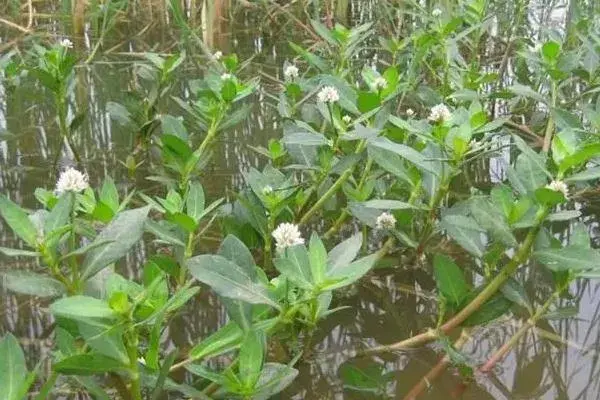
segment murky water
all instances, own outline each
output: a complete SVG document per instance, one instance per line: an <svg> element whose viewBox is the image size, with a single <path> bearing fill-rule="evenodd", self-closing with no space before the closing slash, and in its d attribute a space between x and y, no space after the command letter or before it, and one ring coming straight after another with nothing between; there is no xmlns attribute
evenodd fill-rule
<svg viewBox="0 0 600 400"><path fill-rule="evenodd" d="M356 288L341 295L336 302L351 307L328 318L314 336L312 355L299 365L300 376L280 398L317 399L361 399L402 398L438 361L443 352L435 345L413 351L365 357L355 355L366 344L391 343L427 328L436 317L435 285L425 267L406 264L400 258L391 261L399 268L381 270L362 281ZM469 399L600 399L598 353L600 309L598 284L591 281L572 287L570 298L561 299L562 304L580 306L577 317L540 323L491 374L466 380L451 369L431 385L421 398L434 399L464 398ZM204 20L203 38L208 45L225 53L236 52L242 60L253 57L246 75L262 74L262 90L251 99L254 108L251 117L222 137L216 148L217 154L202 180L209 198L214 199L243 184L241 172L264 163L247 145L265 145L269 138L280 136L281 132L274 107L267 95L275 86L269 76L277 76L284 61L293 57L287 46L287 39L306 37L303 28L284 15L295 12L305 22L302 7L271 8L268 13L259 6L215 1L224 5L206 12L212 19ZM157 184L145 179L151 166L143 164L132 179L121 164L131 149L130 134L109 118L106 102L122 100L133 79L132 67L143 51L169 52L180 33L168 19L162 2L140 2L106 39L104 50L111 49L88 66L78 66L75 95L70 101L89 110L89 116L75 142L84 160L83 165L94 185L111 175L123 191L132 187L152 191ZM36 206L32 191L37 187L52 188L57 172L51 168L60 136L54 120L54 111L39 87L30 82L13 91L0 83L0 129L16 135L9 140L0 140L0 191L30 207ZM47 329L52 321L44 304L30 298L12 295L0 288L0 334L9 330L19 338L27 352L29 365L49 355L50 345ZM197 304L175 320L169 330L169 340L183 348L190 346L226 322L228 316L208 289L196 298ZM523 320L507 317L472 332L463 350L475 366L481 363L516 331ZM355 1L337 9L338 18L356 23L378 17L378 1ZM550 278L539 268L521 269L531 299L548 295L534 292L533 286L551 288ZM128 276L137 276L139 263L151 249L141 245L119 266ZM50 37L62 37L74 25L47 16L33 22L45 26ZM552 13L536 19L536 24L559 24L565 8L556 2ZM22 39L14 30L0 25L0 48L7 50L9 41ZM33 268L37 266L1 257L0 269ZM587 204L582 209L590 226L597 228L597 209ZM15 247L14 236L0 226L0 246ZM60 2L35 5L38 13L57 14ZM186 93L186 82L194 77L195 72L184 73L175 92ZM89 47L90 39L85 35L76 42L79 49ZM175 115L183 115L172 103L162 111ZM555 233L563 237L568 234L568 226L556 226ZM358 387L347 384L348 376L360 376ZM488 166L481 166L475 175L489 177ZM531 3L531 14L535 15L544 4Z"/></svg>

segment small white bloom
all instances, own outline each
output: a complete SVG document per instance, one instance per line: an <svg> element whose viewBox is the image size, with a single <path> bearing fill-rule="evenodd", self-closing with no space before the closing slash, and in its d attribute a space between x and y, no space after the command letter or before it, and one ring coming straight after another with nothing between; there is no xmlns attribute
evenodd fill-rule
<svg viewBox="0 0 600 400"><path fill-rule="evenodd" d="M270 185L266 185L262 190L263 195L268 196L272 194L273 193L273 189Z"/></svg>
<svg viewBox="0 0 600 400"><path fill-rule="evenodd" d="M546 185L546 188L550 189L557 192L561 192L567 200L569 196L569 190L567 184L563 181L558 181L554 180L550 184Z"/></svg>
<svg viewBox="0 0 600 400"><path fill-rule="evenodd" d="M436 8L432 10L432 16L434 17L438 17L442 15L442 10L440 8Z"/></svg>
<svg viewBox="0 0 600 400"><path fill-rule="evenodd" d="M410 117L414 116L415 113L413 109L410 108L406 110L406 114L409 118Z"/></svg>
<svg viewBox="0 0 600 400"><path fill-rule="evenodd" d="M214 56L212 56L214 60L218 61L222 58L223 54L221 51L217 51L212 55Z"/></svg>
<svg viewBox="0 0 600 400"><path fill-rule="evenodd" d="M138 363L139 363L143 365L146 365L146 361L144 357L140 357L137 359Z"/></svg>
<svg viewBox="0 0 600 400"><path fill-rule="evenodd" d="M483 143L474 139L473 139L469 142L469 146L471 150L479 150L483 148Z"/></svg>
<svg viewBox="0 0 600 400"><path fill-rule="evenodd" d="M62 39L59 43L62 47L70 49L73 48L73 43L70 39L66 38L64 39Z"/></svg>
<svg viewBox="0 0 600 400"><path fill-rule="evenodd" d="M384 212L378 216L376 222L376 228L382 230L386 230L393 229L395 226L396 222L397 222L395 218L392 214L385 212Z"/></svg>
<svg viewBox="0 0 600 400"><path fill-rule="evenodd" d="M351 123L352 119L351 117L352 116L346 115L342 117L342 121L347 124Z"/></svg>
<svg viewBox="0 0 600 400"><path fill-rule="evenodd" d="M223 73L220 78L222 79L220 80L229 80L233 79L233 75L228 73Z"/></svg>
<svg viewBox="0 0 600 400"><path fill-rule="evenodd" d="M290 80L293 79L298 78L299 74L299 69L294 65L289 65L284 68L284 76L286 80Z"/></svg>
<svg viewBox="0 0 600 400"><path fill-rule="evenodd" d="M388 84L385 78L381 77L379 77L375 79L374 84L376 89L381 90L387 88Z"/></svg>
<svg viewBox="0 0 600 400"><path fill-rule="evenodd" d="M304 240L302 237L297 225L290 223L282 223L272 232L272 236L276 242L276 248L279 250L284 250L285 248L301 244L304 244Z"/></svg>
<svg viewBox="0 0 600 400"><path fill-rule="evenodd" d="M445 104L441 103L432 107L429 115L428 120L434 122L444 122L450 119L452 115L448 108Z"/></svg>
<svg viewBox="0 0 600 400"><path fill-rule="evenodd" d="M324 103L333 103L339 101L339 94L337 90L337 89L332 86L324 86L318 94L318 101Z"/></svg>
<svg viewBox="0 0 600 400"><path fill-rule="evenodd" d="M61 194L67 191L80 192L88 188L89 186L88 178L87 174L82 173L79 171L71 167L70 167L61 173L56 185L55 194Z"/></svg>

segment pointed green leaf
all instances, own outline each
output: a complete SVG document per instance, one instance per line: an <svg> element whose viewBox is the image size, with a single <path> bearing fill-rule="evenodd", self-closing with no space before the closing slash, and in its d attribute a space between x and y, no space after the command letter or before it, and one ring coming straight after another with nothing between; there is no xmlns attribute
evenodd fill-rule
<svg viewBox="0 0 600 400"><path fill-rule="evenodd" d="M7 333L0 341L0 367L0 386L3 398L7 400L22 400L20 389L23 382L27 374L27 371L24 354L16 338L11 333Z"/></svg>
<svg viewBox="0 0 600 400"><path fill-rule="evenodd" d="M18 293L41 297L56 297L66 293L66 287L59 281L47 276L29 271L23 271L13 270L2 273L3 286L12 291Z"/></svg>
<svg viewBox="0 0 600 400"><path fill-rule="evenodd" d="M462 272L460 269L452 259L446 255L436 254L433 261L434 275L438 289L444 296L447 300L451 301L454 305L459 305L468 293L469 288Z"/></svg>
<svg viewBox="0 0 600 400"><path fill-rule="evenodd" d="M127 369L127 366L112 358L99 354L77 354L66 358L53 365L54 370L64 375L77 375L86 376L109 372L117 372Z"/></svg>
<svg viewBox="0 0 600 400"><path fill-rule="evenodd" d="M0 195L0 214L14 232L19 237L32 247L37 247L37 231L27 214L23 209L2 195Z"/></svg>

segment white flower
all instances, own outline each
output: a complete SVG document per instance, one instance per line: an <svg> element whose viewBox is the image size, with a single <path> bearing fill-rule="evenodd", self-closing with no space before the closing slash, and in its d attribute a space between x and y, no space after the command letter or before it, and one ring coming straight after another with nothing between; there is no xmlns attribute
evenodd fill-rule
<svg viewBox="0 0 600 400"><path fill-rule="evenodd" d="M432 107L428 119L433 122L442 122L446 121L450 119L452 115L450 111L446 105L442 103Z"/></svg>
<svg viewBox="0 0 600 400"><path fill-rule="evenodd" d="M335 88L331 86L324 86L318 94L318 101L324 103L333 103L339 101L339 94L336 88Z"/></svg>
<svg viewBox="0 0 600 400"><path fill-rule="evenodd" d="M61 194L67 191L80 192L88 188L89 187L88 176L85 174L71 167L70 167L61 173L56 185L55 194Z"/></svg>
<svg viewBox="0 0 600 400"><path fill-rule="evenodd" d="M144 357L138 357L138 360L137 358L138 363L143 364L141 365L146 365L146 361Z"/></svg>
<svg viewBox="0 0 600 400"><path fill-rule="evenodd" d="M216 51L212 56L214 60L218 61L222 58L223 54L221 51Z"/></svg>
<svg viewBox="0 0 600 400"><path fill-rule="evenodd" d="M381 77L379 77L375 79L374 84L375 88L379 90L387 88L388 84L385 78Z"/></svg>
<svg viewBox="0 0 600 400"><path fill-rule="evenodd" d="M284 68L283 74L284 73L285 80L295 79L293 78L298 78L299 74L299 69L294 65L289 65Z"/></svg>
<svg viewBox="0 0 600 400"><path fill-rule="evenodd" d="M472 139L469 143L469 147L473 150L478 150L483 148L484 147L483 143L474 139Z"/></svg>
<svg viewBox="0 0 600 400"><path fill-rule="evenodd" d="M301 244L304 244L304 240L302 237L297 225L290 223L282 223L272 232L272 236L276 242L276 248L279 250L284 250L285 248Z"/></svg>
<svg viewBox="0 0 600 400"><path fill-rule="evenodd" d="M406 110L406 114L409 118L410 117L414 116L415 113L413 109L410 108Z"/></svg>
<svg viewBox="0 0 600 400"><path fill-rule="evenodd" d="M59 43L62 47L70 49L73 48L73 43L70 39L66 38L64 39L62 39Z"/></svg>
<svg viewBox="0 0 600 400"><path fill-rule="evenodd" d="M442 10L440 8L436 8L432 10L432 16L434 17L438 17L442 15Z"/></svg>
<svg viewBox="0 0 600 400"><path fill-rule="evenodd" d="M228 73L223 73L220 78L222 79L220 80L229 80L233 79L233 75Z"/></svg>
<svg viewBox="0 0 600 400"><path fill-rule="evenodd" d="M273 193L273 189L270 185L266 185L262 190L262 194L266 196L268 196L272 194Z"/></svg>
<svg viewBox="0 0 600 400"><path fill-rule="evenodd" d="M567 184L563 181L558 181L554 180L550 184L546 185L546 188L557 192L561 192L567 200L569 196L569 190Z"/></svg>
<svg viewBox="0 0 600 400"><path fill-rule="evenodd" d="M347 124L351 123L352 119L351 116L347 115L345 115L342 117L342 121Z"/></svg>
<svg viewBox="0 0 600 400"><path fill-rule="evenodd" d="M392 214L385 212L384 212L378 216L376 221L376 225L377 229L386 230L393 229L395 226L396 222L397 222L395 218Z"/></svg>

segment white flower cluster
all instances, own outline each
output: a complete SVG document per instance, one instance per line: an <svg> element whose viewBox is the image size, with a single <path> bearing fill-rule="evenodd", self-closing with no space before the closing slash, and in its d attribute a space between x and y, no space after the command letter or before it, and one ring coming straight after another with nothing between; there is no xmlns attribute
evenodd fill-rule
<svg viewBox="0 0 600 400"><path fill-rule="evenodd" d="M212 56L213 59L217 61L218 61L222 58L223 54L221 51L216 51Z"/></svg>
<svg viewBox="0 0 600 400"><path fill-rule="evenodd" d="M222 79L220 80L226 81L224 80L229 80L233 79L233 75L229 73L223 73L220 78Z"/></svg>
<svg viewBox="0 0 600 400"><path fill-rule="evenodd" d="M379 77L375 79L374 84L375 88L379 90L381 90L387 88L388 84L385 78L381 77Z"/></svg>
<svg viewBox="0 0 600 400"><path fill-rule="evenodd" d="M321 89L317 96L318 97L318 101L322 103L333 103L339 101L339 94L336 88L332 86L326 86Z"/></svg>
<svg viewBox="0 0 600 400"><path fill-rule="evenodd" d="M442 10L440 8L436 8L432 10L432 16L437 18L438 17L442 15Z"/></svg>
<svg viewBox="0 0 600 400"><path fill-rule="evenodd" d="M60 175L56 185L55 192L58 195L68 191L79 192L83 191L89 187L88 176L85 174L71 167L70 167L63 171Z"/></svg>
<svg viewBox="0 0 600 400"><path fill-rule="evenodd" d="M275 240L276 244L276 248L281 251L288 247L297 245L304 244L304 240L302 237L297 225L290 223L282 223L272 232L272 236Z"/></svg>
<svg viewBox="0 0 600 400"><path fill-rule="evenodd" d="M411 117L415 115L415 113L413 109L410 108L406 110L406 115L409 117Z"/></svg>
<svg viewBox="0 0 600 400"><path fill-rule="evenodd" d="M262 194L266 196L271 196L269 195L273 194L273 190L272 186L268 185L265 185L262 190Z"/></svg>
<svg viewBox="0 0 600 400"><path fill-rule="evenodd" d="M567 200L569 196L569 192L568 185L563 181L559 181L553 180L550 184L546 185L546 188L557 192L561 192L564 196Z"/></svg>
<svg viewBox="0 0 600 400"><path fill-rule="evenodd" d="M70 49L73 48L73 43L70 39L66 38L64 39L62 39L59 43L62 47Z"/></svg>
<svg viewBox="0 0 600 400"><path fill-rule="evenodd" d="M387 212L384 212L378 216L376 220L376 228L382 230L389 230L394 228L396 224L397 221L393 215Z"/></svg>
<svg viewBox="0 0 600 400"><path fill-rule="evenodd" d="M347 124L351 123L352 119L350 115L345 115L342 117L342 121Z"/></svg>
<svg viewBox="0 0 600 400"><path fill-rule="evenodd" d="M451 112L446 105L442 103L434 106L431 108L430 113L428 120L434 122L444 122L450 119L452 116Z"/></svg>
<svg viewBox="0 0 600 400"><path fill-rule="evenodd" d="M286 80L291 80L299 77L299 69L294 65L287 65L284 69L283 73Z"/></svg>

